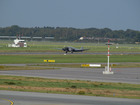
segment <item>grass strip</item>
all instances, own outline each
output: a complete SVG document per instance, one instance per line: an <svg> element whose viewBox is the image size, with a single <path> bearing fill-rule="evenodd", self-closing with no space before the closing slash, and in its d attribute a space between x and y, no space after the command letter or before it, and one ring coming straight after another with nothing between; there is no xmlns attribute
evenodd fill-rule
<svg viewBox="0 0 140 105"><path fill-rule="evenodd" d="M54 64L29 64L27 65L34 66L41 66L54 67L62 67L75 68L82 68L80 67L84 68L81 66L83 64L77 63L73 64L69 63L56 63ZM127 62L129 63L124 63L112 64L114 63L110 64L111 69L112 68L131 68L140 67L140 63L131 63ZM108 65L106 64L101 64L101 68L106 68L104 67ZM85 67L88 68L94 68L92 67Z"/></svg>
<svg viewBox="0 0 140 105"><path fill-rule="evenodd" d="M9 41L4 40L0 40L0 45L1 47L0 52L47 52L45 51L50 52L58 52L63 51L56 49L58 48L62 49L65 46L70 46L81 49L79 48L83 47L90 50L86 51L87 52L107 52L107 45L106 47L105 43L99 43L101 44L93 43L83 43L67 42L56 42L52 41L54 42L48 41L27 41L27 43L28 47L24 48L17 48L7 47L8 43L13 43L13 40ZM140 46L135 44L118 44L120 45L112 44L114 45L110 46L110 51L113 52L140 52ZM116 48L117 45L120 48Z"/></svg>
<svg viewBox="0 0 140 105"><path fill-rule="evenodd" d="M140 84L135 84L117 83L98 82L87 81L73 80L67 80L51 79L47 79L34 77L30 77L12 76L5 76L1 75L0 78L0 89L3 90L7 90L24 91L39 92L48 93L52 93L71 94L80 95L99 96L113 97L128 98L133 98L140 99Z"/></svg>
<svg viewBox="0 0 140 105"><path fill-rule="evenodd" d="M24 64L31 63L44 63L44 59L53 60L55 60L57 64L58 63L106 63L107 61L107 55L79 55L73 54L71 55L0 55L0 64L7 64L26 63ZM138 55L111 55L110 58L110 62L119 62L117 63L122 62L140 62L140 56Z"/></svg>
<svg viewBox="0 0 140 105"><path fill-rule="evenodd" d="M54 64L27 64L27 66L7 66L1 65L0 67L0 71L11 70L47 70L60 69L61 67L76 68L84 68L80 66L82 65L78 63L77 64L65 63L56 63ZM128 68L140 67L140 63L120 63L118 64L111 64L110 67L113 68L127 68L130 67ZM101 64L101 68L106 68L104 67L108 64ZM90 67L85 67L88 68L92 68Z"/></svg>
<svg viewBox="0 0 140 105"><path fill-rule="evenodd" d="M59 68L52 67L42 66L0 66L0 71L1 71L5 70L3 71L8 70L46 70L59 69Z"/></svg>

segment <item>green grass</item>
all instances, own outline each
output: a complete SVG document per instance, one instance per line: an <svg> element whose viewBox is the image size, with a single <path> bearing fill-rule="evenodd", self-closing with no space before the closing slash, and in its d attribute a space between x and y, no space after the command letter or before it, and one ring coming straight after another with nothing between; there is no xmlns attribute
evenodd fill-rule
<svg viewBox="0 0 140 105"><path fill-rule="evenodd" d="M135 85L135 88L134 85L127 84L121 83L107 83L99 82L81 83L77 83L79 82L74 83L70 80L65 80L62 82L58 82L59 80L55 82L47 81L48 82L42 81L37 81L19 80L21 79L17 80L5 79L0 79L0 84L3 85L9 85L24 86L39 87L51 87L51 88L55 87L62 88L85 88L92 89L96 88L105 89L115 89L124 90L122 89L140 91L140 85ZM30 79L30 77L27 78Z"/></svg>
<svg viewBox="0 0 140 105"><path fill-rule="evenodd" d="M105 55L77 55L74 54L70 55L0 55L0 64L10 64L10 63L14 64L19 63L17 64L22 63L26 63L24 64L31 63L43 63L44 59L55 60L57 64L58 63L106 63L107 61L107 56ZM138 55L111 55L110 57L110 61L111 63L116 62L140 62L140 56Z"/></svg>
<svg viewBox="0 0 140 105"><path fill-rule="evenodd" d="M7 70L49 70L58 69L62 67L75 68L79 68L83 67L81 65L83 64L75 63L77 64L66 63L60 64L62 63L54 63L56 64L52 63L54 64L50 63L52 64L48 63L50 64L38 63L40 64L27 64L27 66L0 66L0 70L4 71ZM110 67L115 68L129 68L140 67L140 63L121 63L119 64L111 64ZM106 68L104 67L108 64L103 64L102 63L101 68ZM86 67L89 68L91 67Z"/></svg>
<svg viewBox="0 0 140 105"><path fill-rule="evenodd" d="M58 50L55 48L63 48L65 46L70 46L78 48L82 48L80 47L91 49L86 52L107 52L107 45L106 47L105 43L98 44L96 43L77 43L71 42L73 43L67 42L58 42L42 41L27 41L28 47L26 48L9 48L7 47L8 43L13 43L13 39L12 41L8 41L0 40L0 44L1 48L0 47L0 52L59 52L62 50ZM140 52L140 46L135 44L119 44L119 48L116 48L116 44L115 44L111 46L110 47L111 52Z"/></svg>
<svg viewBox="0 0 140 105"><path fill-rule="evenodd" d="M140 85L136 85L137 86L133 87L134 85L130 86L132 85L128 85L120 83L121 84L117 83L105 83L99 82L95 83L97 82L83 83L74 83L67 80L65 80L62 82L53 82L49 81L51 82L46 81L48 82L42 81L44 82L40 81L31 81L25 80L27 81L19 80L4 79L0 79L0 84L3 85L9 85L24 86L39 87L51 87L51 88L55 87L62 88L86 88L91 89L95 88L106 89L117 89L121 90L125 89L129 90L133 90L137 91L136 90L140 91L140 87L139 87Z"/></svg>
<svg viewBox="0 0 140 105"><path fill-rule="evenodd" d="M8 70L46 70L59 69L59 68L50 67L46 66L0 66L0 71L3 70L1 71L5 70L3 71Z"/></svg>
<svg viewBox="0 0 140 105"><path fill-rule="evenodd" d="M97 82L88 81L72 80L67 80L51 79L47 79L34 77L30 77L12 76L1 76L0 74L0 89L3 90L7 90L24 91L28 91L53 93L70 94L84 95L97 96L118 97L129 98L136 98L140 99L140 84L135 84L117 83ZM114 95L115 93L115 96Z"/></svg>

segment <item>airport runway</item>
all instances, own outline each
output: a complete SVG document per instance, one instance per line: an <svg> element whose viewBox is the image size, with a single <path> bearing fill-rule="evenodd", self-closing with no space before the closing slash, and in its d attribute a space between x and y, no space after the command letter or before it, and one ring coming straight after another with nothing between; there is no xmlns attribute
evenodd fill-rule
<svg viewBox="0 0 140 105"><path fill-rule="evenodd" d="M10 91L4 91L0 90L0 105L10 105L10 103L14 103L14 105L140 105L140 100L136 99L131 99L115 98L102 97L88 96L72 95L53 94L43 93L26 92Z"/></svg>
<svg viewBox="0 0 140 105"><path fill-rule="evenodd" d="M140 84L140 68L112 68L112 70L114 73L115 74L106 75L102 73L104 70L104 68L61 68L59 69L42 70L18 70L4 71L0 71L0 74L3 75L13 75L22 76L39 77L48 78L65 79L82 80L98 81L105 82L116 82L125 83Z"/></svg>
<svg viewBox="0 0 140 105"><path fill-rule="evenodd" d="M64 52L0 52L0 55L58 55L56 54L60 55L64 55L66 53ZM94 55L105 55L108 53L106 52L75 52L73 53L67 53L68 55L71 54L81 54ZM140 54L140 52L112 52L109 54L113 54L114 56L114 54L118 55L122 54L123 55L136 54Z"/></svg>

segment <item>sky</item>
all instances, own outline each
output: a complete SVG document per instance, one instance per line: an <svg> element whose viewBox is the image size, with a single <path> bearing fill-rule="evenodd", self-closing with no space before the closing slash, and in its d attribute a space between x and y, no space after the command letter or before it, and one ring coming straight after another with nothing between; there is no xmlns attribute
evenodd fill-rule
<svg viewBox="0 0 140 105"><path fill-rule="evenodd" d="M140 31L140 0L0 0L0 27L8 27L13 25L17 25L21 27L51 27L65 27L82 28L80 29L87 28L97 28L101 29L102 28L109 28L113 30L122 30L131 29Z"/></svg>

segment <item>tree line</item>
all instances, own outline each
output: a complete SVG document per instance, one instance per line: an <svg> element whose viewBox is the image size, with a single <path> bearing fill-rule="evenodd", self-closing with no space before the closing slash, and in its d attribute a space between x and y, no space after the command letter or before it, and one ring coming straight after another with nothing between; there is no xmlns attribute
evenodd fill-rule
<svg viewBox="0 0 140 105"><path fill-rule="evenodd" d="M45 37L54 37L54 40L59 41L79 41L77 40L81 37L86 37L103 38L107 38L120 39L124 39L123 42L130 43L140 42L140 31L133 30L131 29L127 29L126 31L122 30L112 30L108 28L99 29L95 28L90 28L80 29L68 27L35 27L31 28L23 27L19 27L18 25L14 25L9 27L0 28L0 36L15 36L20 34L21 35L23 34L24 36L31 37L40 37L44 38Z"/></svg>

